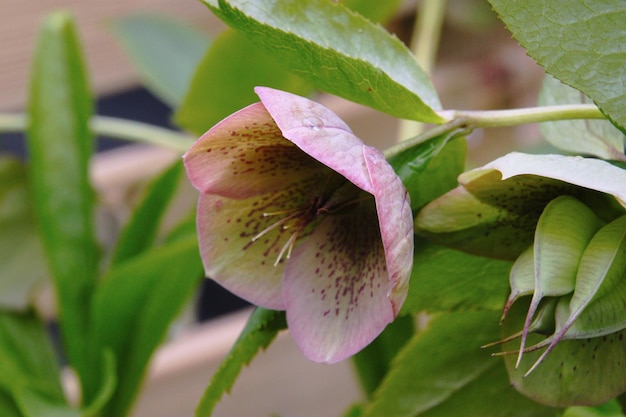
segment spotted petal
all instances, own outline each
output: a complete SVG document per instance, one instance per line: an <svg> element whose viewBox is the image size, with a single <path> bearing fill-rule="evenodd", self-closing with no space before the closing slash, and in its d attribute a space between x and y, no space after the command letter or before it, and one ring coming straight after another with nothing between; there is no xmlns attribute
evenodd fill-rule
<svg viewBox="0 0 626 417"><path fill-rule="evenodd" d="M232 198L245 198L285 188L291 183L299 181L311 175L311 170L316 170L321 164L302 152L283 137L276 124L261 102L255 103L229 116L204 134L183 157L190 181L201 193L216 194Z"/></svg>

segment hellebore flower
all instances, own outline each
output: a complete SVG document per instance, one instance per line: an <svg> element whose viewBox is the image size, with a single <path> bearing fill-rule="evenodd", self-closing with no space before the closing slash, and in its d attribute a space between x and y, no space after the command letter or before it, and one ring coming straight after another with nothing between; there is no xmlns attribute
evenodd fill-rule
<svg viewBox="0 0 626 417"><path fill-rule="evenodd" d="M315 361L333 363L352 355L367 345L395 318L406 296L413 257L413 233L412 216L405 188L380 151L363 144L340 118L324 106L293 94L257 86L255 90L261 100L229 116L204 134L183 157L189 179L200 192L197 219L201 256L207 275L235 294L259 306L271 309L285 310L290 331L296 343L306 356Z"/></svg>
<svg viewBox="0 0 626 417"><path fill-rule="evenodd" d="M511 292L504 306L502 320L504 339L494 344L502 343L504 360L511 384L521 393L537 401L551 406L598 405L626 391L626 376L624 369L626 346L622 341L626 334L626 279L626 170L602 160L570 156L511 153L481 168L462 174L459 178L460 186L425 206L415 219L416 232L445 245L484 256L514 260L509 276Z"/></svg>

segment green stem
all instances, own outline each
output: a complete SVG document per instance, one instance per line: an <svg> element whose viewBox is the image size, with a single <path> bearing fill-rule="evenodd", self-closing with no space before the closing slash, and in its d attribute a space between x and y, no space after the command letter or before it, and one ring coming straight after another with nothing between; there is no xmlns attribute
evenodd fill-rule
<svg viewBox="0 0 626 417"><path fill-rule="evenodd" d="M506 110L484 111L468 111L452 110L438 111L439 115L448 120L446 124L440 125L389 148L384 152L386 157L389 158L428 140L443 134L452 133L456 136L461 135L466 135L477 128L507 127L524 124L576 119L606 119L601 111L594 105L559 105L555 106L544 106Z"/></svg>
<svg viewBox="0 0 626 417"><path fill-rule="evenodd" d="M534 123L553 121L577 119L604 119L606 118L598 108L594 105L588 105L566 105L544 106L506 110L486 111L462 111L458 110L438 111L439 115L450 121L454 120L463 119L470 128L482 128L503 127Z"/></svg>
<svg viewBox="0 0 626 417"><path fill-rule="evenodd" d="M124 119L102 116L95 116L91 118L90 127L95 134L128 141L147 143L159 146L170 148L184 153L193 144L194 140L187 135L171 130L144 123ZM5 132L21 132L25 130L27 125L27 118L26 114L0 114L0 133Z"/></svg>
<svg viewBox="0 0 626 417"><path fill-rule="evenodd" d="M427 74L431 74L436 61L437 52L446 9L446 0L425 0L418 3L418 8L417 19L410 44L413 54L420 65ZM407 138L415 136L422 132L424 124L410 120L401 120L399 130L399 139L403 140Z"/></svg>

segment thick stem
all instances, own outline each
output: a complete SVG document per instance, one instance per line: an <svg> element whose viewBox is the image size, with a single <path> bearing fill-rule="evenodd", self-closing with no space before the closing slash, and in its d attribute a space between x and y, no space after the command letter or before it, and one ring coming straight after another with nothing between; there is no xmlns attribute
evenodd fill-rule
<svg viewBox="0 0 626 417"><path fill-rule="evenodd" d="M178 151L183 152L190 148L194 141L192 138L182 133L148 124L124 119L102 116L95 116L91 118L90 127L95 134L128 141L147 143L173 149ZM0 133L5 132L21 132L25 130L27 125L27 116L24 114L0 114Z"/></svg>

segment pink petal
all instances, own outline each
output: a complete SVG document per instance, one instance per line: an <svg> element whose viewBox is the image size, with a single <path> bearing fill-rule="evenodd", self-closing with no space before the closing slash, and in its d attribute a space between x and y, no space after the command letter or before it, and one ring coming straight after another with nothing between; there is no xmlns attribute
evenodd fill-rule
<svg viewBox="0 0 626 417"><path fill-rule="evenodd" d="M199 191L234 198L246 198L287 187L292 181L298 181L311 175L310 171L318 168L321 164L306 155L284 138L269 114L261 103L255 103L231 115L213 127L201 137L183 157L189 179Z"/></svg>
<svg viewBox="0 0 626 417"><path fill-rule="evenodd" d="M373 191L362 149L363 143L336 114L321 104L296 95L265 87L256 87L255 91L281 131L283 136L295 144L304 152L342 175L360 188L371 193Z"/></svg>
<svg viewBox="0 0 626 417"><path fill-rule="evenodd" d="M370 199L358 204L358 208L344 215L328 215L308 238L297 248L285 269L283 287L289 328L296 343L306 356L314 361L332 363L342 360L359 351L372 341L394 317L393 307L387 295L391 288L386 269L385 254L377 224L374 202Z"/></svg>
<svg viewBox="0 0 626 417"><path fill-rule="evenodd" d="M391 298L394 310L394 315L398 313L407 296L409 281L412 269L414 240L413 225L413 218L410 206L409 195L401 181L387 162L383 154L375 148L365 146L363 150L368 170L373 187L380 230L384 248L391 288L389 296Z"/></svg>

